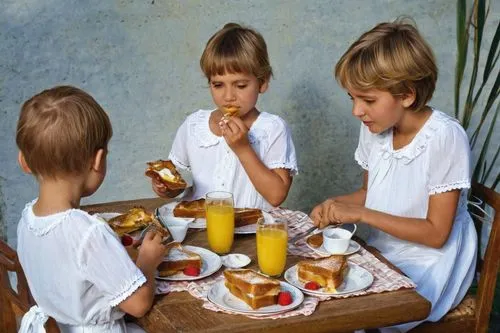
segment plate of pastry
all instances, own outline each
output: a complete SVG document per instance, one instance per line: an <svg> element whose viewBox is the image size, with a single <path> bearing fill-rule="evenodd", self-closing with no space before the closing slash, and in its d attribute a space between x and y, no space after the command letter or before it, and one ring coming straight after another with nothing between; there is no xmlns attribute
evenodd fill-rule
<svg viewBox="0 0 500 333"><path fill-rule="evenodd" d="M209 291L207 296L209 301L223 309L242 314L261 315L269 315L289 311L299 306L304 301L304 295L299 289L286 282L281 281L261 274L249 269L226 269L224 272L224 280L216 282Z"/></svg>
<svg viewBox="0 0 500 333"><path fill-rule="evenodd" d="M329 257L317 259L303 260L288 269L284 275L285 280L305 293L315 296L331 296L348 294L363 290L371 286L374 280L373 275L368 271L360 266L348 261L344 255L333 255Z"/></svg>
<svg viewBox="0 0 500 333"><path fill-rule="evenodd" d="M158 267L158 273L156 278L171 281L185 281L202 279L218 271L222 265L222 260L218 255L211 251L204 248L193 246L184 246L179 243L170 243L167 249L167 254L162 262Z"/></svg>

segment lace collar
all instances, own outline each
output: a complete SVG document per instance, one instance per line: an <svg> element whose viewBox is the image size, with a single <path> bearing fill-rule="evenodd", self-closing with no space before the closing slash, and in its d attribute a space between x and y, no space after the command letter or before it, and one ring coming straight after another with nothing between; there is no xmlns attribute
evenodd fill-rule
<svg viewBox="0 0 500 333"><path fill-rule="evenodd" d="M51 230L61 223L66 220L74 209L70 209L65 211L50 215L41 217L35 215L33 211L33 205L36 203L37 199L35 199L26 205L23 211L22 216L23 220L26 221L28 229L36 235L41 236L48 234Z"/></svg>
<svg viewBox="0 0 500 333"><path fill-rule="evenodd" d="M432 113L413 139L409 144L397 150L393 149L393 130L390 129L376 136L378 143L382 146L381 151L383 158L386 159L392 158L400 160L405 164L409 163L425 151L429 142L443 125L451 121L457 121L439 110L432 109Z"/></svg>
<svg viewBox="0 0 500 333"><path fill-rule="evenodd" d="M194 136L199 147L205 148L217 145L225 139L221 136L217 136L210 130L209 123L210 115L215 110L200 110L193 114L189 124L189 133ZM249 143L253 144L266 134L259 128L262 121L269 115L265 112L261 112L252 125L248 133Z"/></svg>

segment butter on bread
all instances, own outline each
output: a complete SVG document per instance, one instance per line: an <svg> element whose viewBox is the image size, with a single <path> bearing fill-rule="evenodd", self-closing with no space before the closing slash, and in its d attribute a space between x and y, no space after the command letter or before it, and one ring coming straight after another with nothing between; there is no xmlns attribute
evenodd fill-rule
<svg viewBox="0 0 500 333"><path fill-rule="evenodd" d="M205 207L205 200L204 198L192 201L181 201L174 207L173 214L175 217L192 218L206 218ZM260 209L250 208L234 208L235 218L235 227L238 227L251 224L255 224L259 218L263 217L262 211Z"/></svg>
<svg viewBox="0 0 500 333"><path fill-rule="evenodd" d="M187 186L186 182L179 173L176 168L172 161L168 160L159 160L152 162L147 162L148 166L144 174L149 177L154 178L166 186L168 190L173 191L179 191L184 190Z"/></svg>
<svg viewBox="0 0 500 333"><path fill-rule="evenodd" d="M267 306L277 304L278 299L278 295L280 291L280 282L277 280L266 276L249 269L227 269L224 271L225 285L232 295L240 299L250 306L252 309L256 309Z"/></svg>
<svg viewBox="0 0 500 333"><path fill-rule="evenodd" d="M347 272L348 266L346 257L341 255L333 255L325 258L306 260L299 261L297 264L297 274L300 282L305 283L312 281L316 282L328 292L335 292L338 287L343 283L344 277Z"/></svg>
<svg viewBox="0 0 500 333"><path fill-rule="evenodd" d="M158 266L159 276L163 277L173 275L179 272L182 272L185 268L190 267L197 268L201 270L202 264L202 260L200 255L192 251L186 249L179 243L175 242L171 243L167 246L166 255L162 263Z"/></svg>

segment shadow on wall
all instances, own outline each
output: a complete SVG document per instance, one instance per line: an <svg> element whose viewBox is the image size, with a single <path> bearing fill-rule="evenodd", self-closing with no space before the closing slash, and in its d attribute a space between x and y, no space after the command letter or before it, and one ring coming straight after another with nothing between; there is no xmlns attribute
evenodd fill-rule
<svg viewBox="0 0 500 333"><path fill-rule="evenodd" d="M4 180L1 176L0 179L0 239L7 241L6 230L6 213L5 215L6 209L5 202L3 196L3 190L2 192Z"/></svg>
<svg viewBox="0 0 500 333"><path fill-rule="evenodd" d="M286 203L287 207L309 213L313 207L331 196L352 191L352 188L345 188L346 184L357 183L356 177L361 177L361 169L356 167L355 163L346 163L346 161L353 161L353 153L357 143L357 136L360 128L353 125L351 114L336 113L335 110L342 109L333 105L332 99L326 95L326 90L319 87L312 79L294 86L287 100L283 114L291 128L296 149L299 167L299 175L295 178ZM351 178L346 182L345 177Z"/></svg>

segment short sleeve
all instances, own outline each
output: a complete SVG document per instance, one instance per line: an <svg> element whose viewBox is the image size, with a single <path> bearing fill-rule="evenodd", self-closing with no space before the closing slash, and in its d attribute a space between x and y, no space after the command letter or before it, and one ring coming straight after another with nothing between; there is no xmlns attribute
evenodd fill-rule
<svg viewBox="0 0 500 333"><path fill-rule="evenodd" d="M456 121L450 121L444 127L439 129L435 136L430 140L429 145L428 191L430 195L436 194L458 189L470 188L470 152L469 143L467 135L461 126Z"/></svg>
<svg viewBox="0 0 500 333"><path fill-rule="evenodd" d="M277 118L273 120L273 129L270 133L269 136L268 148L263 159L264 164L270 169L284 168L290 170L291 176L298 174L297 158L296 157L295 147L292 139L291 132L286 123L283 119L277 117Z"/></svg>
<svg viewBox="0 0 500 333"><path fill-rule="evenodd" d="M358 145L355 151L354 156L356 161L363 169L368 170L369 166L368 164L368 160L370 153L372 144L371 135L368 131L369 131L367 127L363 124L361 124Z"/></svg>
<svg viewBox="0 0 500 333"><path fill-rule="evenodd" d="M188 135L188 122L189 118L187 118L181 125L178 129L175 136L169 156L169 159L178 167L184 169L188 169L190 165L189 160L187 148L188 140L187 141Z"/></svg>
<svg viewBox="0 0 500 333"><path fill-rule="evenodd" d="M127 298L147 281L141 270L132 262L125 249L111 229L106 224L100 223L93 226L83 237L80 249L79 264L86 279L97 287L102 293L108 297L110 306L113 307L117 305Z"/></svg>

